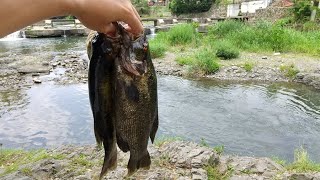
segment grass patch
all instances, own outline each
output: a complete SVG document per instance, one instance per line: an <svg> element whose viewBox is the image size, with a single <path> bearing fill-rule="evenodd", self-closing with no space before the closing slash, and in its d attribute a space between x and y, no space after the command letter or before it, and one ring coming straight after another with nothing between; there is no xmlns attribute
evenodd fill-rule
<svg viewBox="0 0 320 180"><path fill-rule="evenodd" d="M29 163L37 162L38 161L47 158L51 157L50 156L46 151L42 149L40 150L34 150L30 151L18 150L7 149L3 150L0 150L0 164L6 167L4 173L0 174L0 176L13 172L17 170L18 170L19 166Z"/></svg>
<svg viewBox="0 0 320 180"><path fill-rule="evenodd" d="M180 141L183 139L180 137L172 137L166 136L162 136L160 137L155 139L154 144L155 146L159 147L166 143L176 141Z"/></svg>
<svg viewBox="0 0 320 180"><path fill-rule="evenodd" d="M175 61L180 65L191 65L193 62L194 61L192 57L188 56L180 56L176 58Z"/></svg>
<svg viewBox="0 0 320 180"><path fill-rule="evenodd" d="M222 41L219 43L219 47L217 49L216 56L222 59L227 60L231 59L238 58L240 53L238 48L237 48L229 41Z"/></svg>
<svg viewBox="0 0 320 180"><path fill-rule="evenodd" d="M216 146L213 148L215 152L219 155L221 155L224 151L224 147L225 149L224 145L218 145L220 146Z"/></svg>
<svg viewBox="0 0 320 180"><path fill-rule="evenodd" d="M166 44L155 41L150 41L151 46L150 44L149 48L150 46L150 53L152 58L159 58L164 57L166 50L167 52L168 46Z"/></svg>
<svg viewBox="0 0 320 180"><path fill-rule="evenodd" d="M176 46L177 45L186 45L191 43L195 41L196 36L196 32L195 29L192 24L180 24L182 25L177 25L171 28L167 33L168 43L169 41L170 45Z"/></svg>
<svg viewBox="0 0 320 180"><path fill-rule="evenodd" d="M205 147L209 147L209 144L204 140L206 139L202 138L201 139L199 143L200 146Z"/></svg>
<svg viewBox="0 0 320 180"><path fill-rule="evenodd" d="M207 166L206 168L205 166L205 170L207 171L208 180L228 180L231 176L233 172L233 168L230 166L228 166L228 168L226 172L222 173L220 173L216 167L211 166Z"/></svg>
<svg viewBox="0 0 320 180"><path fill-rule="evenodd" d="M211 49L205 48L204 48L200 50L195 54L195 60L192 64L191 66L193 71L197 72L201 74L210 74L215 72L219 70L220 66L217 58Z"/></svg>
<svg viewBox="0 0 320 180"><path fill-rule="evenodd" d="M296 76L299 72L299 70L293 65L295 64L290 64L292 65L282 65L279 67L280 71L284 73L286 77L291 78L295 78Z"/></svg>
<svg viewBox="0 0 320 180"><path fill-rule="evenodd" d="M27 167L23 168L22 167L21 171L24 175L29 176L33 175L32 174L32 172L31 168Z"/></svg>
<svg viewBox="0 0 320 180"><path fill-rule="evenodd" d="M213 39L217 40L222 39L228 41L233 42L236 47L246 51L255 52L263 52L267 51L303 53L306 53L312 55L320 55L320 47L317 45L320 44L320 32L312 30L317 28L312 24L306 24L306 29L311 30L308 32L300 31L293 29L285 27L278 23L272 24L271 23L262 21L257 23L254 25L249 25L241 22L233 21L224 21L210 27L208 34Z"/></svg>
<svg viewBox="0 0 320 180"><path fill-rule="evenodd" d="M278 157L274 156L270 158L272 159L272 160L278 164L283 165L281 166L285 166L287 162L284 160Z"/></svg>
<svg viewBox="0 0 320 180"><path fill-rule="evenodd" d="M299 172L297 173L308 172L320 172L320 164L314 162L310 160L309 156L306 150L302 147L299 147L301 148L295 150L294 155L294 161L293 163L286 166L286 169L290 171Z"/></svg>
<svg viewBox="0 0 320 180"><path fill-rule="evenodd" d="M4 149L0 150L0 165L3 165L5 168L4 172L0 175L1 176L11 173L18 170L21 165L32 163L39 161L43 159L51 158L56 159L64 159L65 157L64 155L58 154L51 154L47 153L45 149L33 150L28 151L13 149ZM23 168L21 169L22 173L30 174L31 170L32 169L27 168Z"/></svg>
<svg viewBox="0 0 320 180"><path fill-rule="evenodd" d="M246 72L251 72L254 66L254 64L249 62L245 62L243 66L243 68L244 68Z"/></svg>

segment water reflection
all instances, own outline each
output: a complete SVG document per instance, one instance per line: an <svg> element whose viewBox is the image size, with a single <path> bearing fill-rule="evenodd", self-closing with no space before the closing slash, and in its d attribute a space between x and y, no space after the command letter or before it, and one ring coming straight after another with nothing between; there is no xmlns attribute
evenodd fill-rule
<svg viewBox="0 0 320 180"><path fill-rule="evenodd" d="M72 50L75 51L81 51L85 49L85 37L69 37L65 38L59 37L61 38L54 38L28 39L28 38L17 41L0 41L0 54L4 53L17 54L31 54L39 52L41 53L45 53L64 52Z"/></svg>
<svg viewBox="0 0 320 180"><path fill-rule="evenodd" d="M310 153L312 159L320 161L319 153L320 147L318 140L320 136L320 92L312 88L298 84L280 83L263 84L259 83L230 83L208 80L196 81L167 76L161 76L158 81L159 85L159 105L160 127L157 135L179 136L185 139L199 142L202 137L212 146L225 144L227 153L255 156L278 156L292 161L294 148L304 145ZM20 98L27 99L18 108L5 111L0 118L0 142L7 147L39 147L56 146L62 144L78 144L95 143L93 135L92 119L87 92L87 85L58 86L47 84L33 87L24 93L27 95ZM1 109L3 109L8 95L2 95ZM8 96L16 96L14 93Z"/></svg>

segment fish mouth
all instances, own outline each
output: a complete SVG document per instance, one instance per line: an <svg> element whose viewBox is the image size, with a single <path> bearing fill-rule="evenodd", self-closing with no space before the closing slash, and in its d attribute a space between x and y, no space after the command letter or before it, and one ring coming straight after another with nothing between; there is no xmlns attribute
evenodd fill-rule
<svg viewBox="0 0 320 180"><path fill-rule="evenodd" d="M122 40L121 46L121 52L119 60L121 66L130 74L136 76L141 76L147 72L147 64L146 60L147 56L147 52L144 46L147 44L146 37L144 33L144 32L138 35L134 35L128 31L127 31L125 27L127 25L121 22L116 23L117 31L117 35L120 35ZM140 56L139 54L135 52L140 52Z"/></svg>

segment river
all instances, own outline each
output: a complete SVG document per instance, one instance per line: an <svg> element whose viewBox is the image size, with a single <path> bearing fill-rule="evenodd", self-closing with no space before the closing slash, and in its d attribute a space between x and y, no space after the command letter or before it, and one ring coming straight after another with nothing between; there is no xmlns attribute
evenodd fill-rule
<svg viewBox="0 0 320 180"><path fill-rule="evenodd" d="M226 153L231 154L254 156L265 156L269 157L276 156L288 160L293 160L293 150L301 146L307 149L312 159L320 162L320 144L318 140L320 136L320 91L300 84L290 83L261 83L253 82L241 83L217 81L205 79L195 80L169 76L158 76L159 114L160 126L156 137L169 136L176 136L186 140L198 142L202 140L211 146L224 145ZM93 131L93 121L88 98L87 84L61 85L56 85L51 82L47 82L39 85L35 85L28 89L24 89L0 92L0 143L7 148L29 148L52 147L67 144L91 144L95 143ZM18 43L6 42L0 42L0 52L2 56L13 53L27 54L39 52L81 51L84 47L83 42L84 38L59 39L45 39L23 40Z"/></svg>

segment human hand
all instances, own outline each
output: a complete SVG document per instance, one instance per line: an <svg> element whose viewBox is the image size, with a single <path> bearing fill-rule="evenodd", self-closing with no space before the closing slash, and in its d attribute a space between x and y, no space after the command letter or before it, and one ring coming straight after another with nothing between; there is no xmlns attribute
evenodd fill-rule
<svg viewBox="0 0 320 180"><path fill-rule="evenodd" d="M122 21L129 25L128 31L134 34L139 34L143 31L143 27L140 21L140 17L139 15L129 0L71 0L70 13L76 16L84 25L90 29L95 30L99 32L109 34L115 31L115 27L111 22Z"/></svg>

